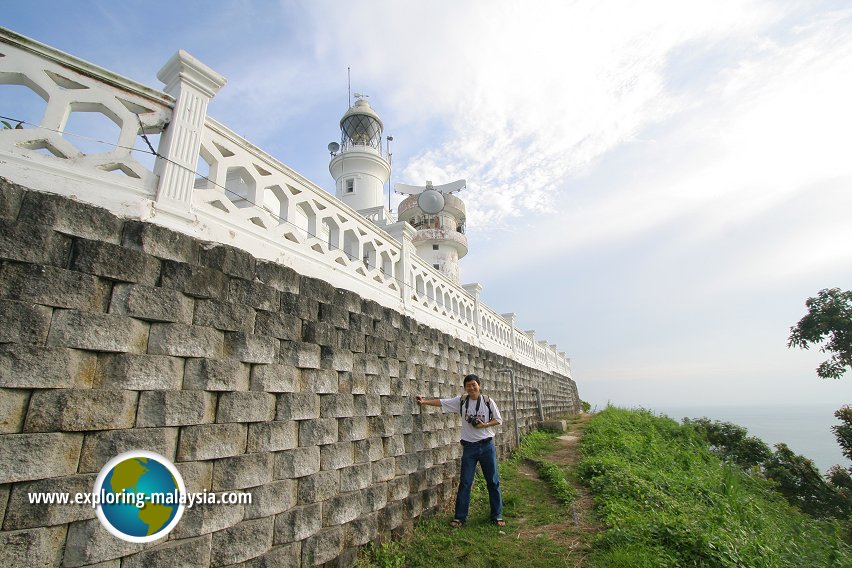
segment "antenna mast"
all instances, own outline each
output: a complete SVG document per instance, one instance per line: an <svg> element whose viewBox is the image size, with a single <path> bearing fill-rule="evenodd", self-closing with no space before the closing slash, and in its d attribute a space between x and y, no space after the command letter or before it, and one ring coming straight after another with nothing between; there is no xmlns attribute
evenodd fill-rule
<svg viewBox="0 0 852 568"><path fill-rule="evenodd" d="M392 188L391 180L392 174L392 155L390 151L390 142L393 141L393 136L386 136L387 146L387 157L389 166L388 191L388 211L392 212L391 200Z"/></svg>
<svg viewBox="0 0 852 568"><path fill-rule="evenodd" d="M351 71L350 67L347 67L347 71L348 91L348 99L347 108L351 107Z"/></svg>

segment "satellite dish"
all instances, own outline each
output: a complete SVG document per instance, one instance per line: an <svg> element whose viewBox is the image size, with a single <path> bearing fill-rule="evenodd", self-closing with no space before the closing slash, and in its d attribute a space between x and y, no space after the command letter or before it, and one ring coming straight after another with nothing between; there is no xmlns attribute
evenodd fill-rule
<svg viewBox="0 0 852 568"><path fill-rule="evenodd" d="M339 151L340 147L339 143L335 142L330 142L327 147L330 153L330 154L334 155L335 153Z"/></svg>
<svg viewBox="0 0 852 568"><path fill-rule="evenodd" d="M445 199L442 193L432 188L427 188L419 194L417 200L418 206L425 214L436 214L442 211L445 205Z"/></svg>

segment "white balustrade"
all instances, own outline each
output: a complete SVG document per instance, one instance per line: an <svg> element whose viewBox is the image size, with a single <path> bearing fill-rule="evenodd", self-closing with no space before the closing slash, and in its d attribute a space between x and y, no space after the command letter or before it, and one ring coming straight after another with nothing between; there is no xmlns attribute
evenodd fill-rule
<svg viewBox="0 0 852 568"><path fill-rule="evenodd" d="M170 120L174 101L170 95L144 86L0 27L0 88L1 114L10 118L9 122L16 126L15 92L10 87L15 85L35 93L44 103L40 118L16 128L0 130L0 148L5 160L3 175L31 188L87 198L122 214L144 216L157 189L158 177L137 159L133 149L146 147L139 137L141 131L150 136L159 135ZM84 153L79 146L92 146L97 143L93 139L76 136L67 125L77 119L79 113L86 113L88 119L99 115L105 124L89 134L102 141L97 152Z"/></svg>
<svg viewBox="0 0 852 568"><path fill-rule="evenodd" d="M11 84L31 90L46 104L40 121L0 131L0 175L29 188L62 194L107 208L121 215L150 221L202 239L237 246L258 257L290 266L300 273L330 282L466 341L529 366L571 377L570 364L564 353L514 326L514 314L500 315L480 301L480 285L459 286L416 256L411 240L416 232L405 223L397 223L382 206L365 217L206 114L207 103L225 83L225 79L181 50L157 75L166 83L166 93L139 84L0 27L0 94ZM65 129L70 115L77 112L99 113L117 126L118 134L102 151L87 154L75 145L75 139ZM162 135L153 169L137 159L145 145L140 135ZM0 114L15 119L14 97L1 97Z"/></svg>

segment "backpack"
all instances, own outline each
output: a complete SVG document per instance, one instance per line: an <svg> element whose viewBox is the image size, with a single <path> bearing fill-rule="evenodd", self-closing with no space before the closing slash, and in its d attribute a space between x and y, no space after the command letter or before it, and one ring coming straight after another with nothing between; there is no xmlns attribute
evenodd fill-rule
<svg viewBox="0 0 852 568"><path fill-rule="evenodd" d="M481 394L477 401L477 403L474 412L477 413L480 407L480 404L484 398L488 411L488 423L493 419L493 412L491 404L491 399L486 395ZM470 399L469 394L460 400L460 416L464 419L467 410L469 406Z"/></svg>

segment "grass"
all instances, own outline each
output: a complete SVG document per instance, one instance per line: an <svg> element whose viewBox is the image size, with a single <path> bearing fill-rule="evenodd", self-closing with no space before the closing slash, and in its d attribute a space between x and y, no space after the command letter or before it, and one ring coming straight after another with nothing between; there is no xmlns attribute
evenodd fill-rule
<svg viewBox="0 0 852 568"><path fill-rule="evenodd" d="M591 488L599 518L607 527L596 539L588 564L603 567L668 567L691 566L724 567L852 567L852 555L840 536L840 525L832 522L818 522L790 506L767 482L721 462L693 432L670 419L657 417L648 412L609 408L597 415L587 426L582 443L583 458L578 472Z"/></svg>
<svg viewBox="0 0 852 568"><path fill-rule="evenodd" d="M542 479L549 484L551 490L559 501L564 505L571 506L577 498L577 492L567 479L564 469L556 464L545 460L535 459L528 460L535 466Z"/></svg>
<svg viewBox="0 0 852 568"><path fill-rule="evenodd" d="M535 432L525 437L521 447L511 458L499 464L506 527L496 527L489 521L489 506L486 484L480 475L476 476L471 496L471 514L464 528L454 529L449 526L452 515L451 511L445 511L429 519L418 522L413 534L399 543L374 544L367 548L359 558L357 566L384 568L439 568L443 567L488 568L512 567L549 568L567 565L565 559L572 555L576 539L565 527L572 517L567 496L572 490L565 473L559 466L542 460L541 455L552 449L554 434ZM525 472L530 461L544 465L551 472L553 487L543 479Z"/></svg>
<svg viewBox="0 0 852 568"><path fill-rule="evenodd" d="M520 567L543 568L578 566L596 568L736 567L761 568L852 568L852 553L842 538L841 525L835 521L817 521L789 505L765 480L719 460L692 429L648 412L607 408L583 425L579 419L568 420L571 429L586 427L580 448L581 459L575 470L553 463L561 454L562 463L574 463L576 452L563 444L557 447L553 435L539 432L528 435L512 458L499 465L507 526L502 529L490 524L487 489L480 476L474 482L469 521L463 529L451 529L449 510L417 523L413 534L399 542L372 545L359 558L357 566L385 568L453 567L480 568ZM590 491L594 499L594 515L590 514Z"/></svg>

